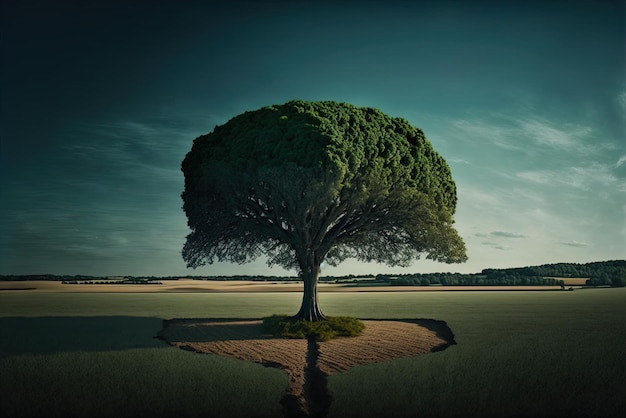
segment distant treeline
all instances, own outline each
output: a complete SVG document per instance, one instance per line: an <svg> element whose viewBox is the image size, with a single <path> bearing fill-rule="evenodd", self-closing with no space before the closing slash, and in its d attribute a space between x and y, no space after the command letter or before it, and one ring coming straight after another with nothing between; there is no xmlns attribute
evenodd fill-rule
<svg viewBox="0 0 626 418"><path fill-rule="evenodd" d="M109 279L105 280L97 279L91 279L82 281L78 280L62 280L62 284L98 284L115 285L134 284L132 285L141 284L148 284L153 285L158 284L159 286L163 282L150 278L125 278L120 280L113 280Z"/></svg>
<svg viewBox="0 0 626 418"><path fill-rule="evenodd" d="M485 269L480 273L473 274L447 273L410 274L393 276L381 275L376 276L377 281L386 282L392 285L415 285L426 286L430 285L465 286L547 286L564 285L562 278L587 278L586 286L605 286L622 287L626 286L626 260L610 260L612 261L585 263L586 264L570 263L547 264L538 266L502 269Z"/></svg>
<svg viewBox="0 0 626 418"><path fill-rule="evenodd" d="M63 275L42 274L38 275L0 275L0 281L51 281L84 282L90 282L108 280L106 283L112 283L111 280L116 280L120 282L141 282L157 280L177 280L180 278L170 278L166 277L162 278L158 278L154 276L148 277L118 276L99 276L77 275Z"/></svg>
<svg viewBox="0 0 626 418"><path fill-rule="evenodd" d="M594 262L582 264L574 263L566 263L548 264L531 267L527 267L503 269L485 269L480 273L485 275L501 273L511 274L516 273L526 276L537 276L567 278L588 278L592 279L607 278L623 275L626 273L626 260L610 260L612 261Z"/></svg>
<svg viewBox="0 0 626 418"><path fill-rule="evenodd" d="M482 286L511 286L522 285L526 286L557 285L563 285L562 278L587 278L586 286L605 286L622 287L626 286L626 260L610 260L612 261L594 262L581 264L577 263L566 263L546 264L537 266L502 269L485 269L478 273L471 274L453 273L436 273L395 275L391 274L365 275L325 276L320 277L320 282L338 282L342 283L366 280L370 283L375 282L392 285L405 285ZM163 277L147 276L135 277L131 276L99 277L81 275L69 276L44 274L42 275L0 275L0 280L11 281L25 281L34 280L76 282L90 282L115 279L125 283L143 283L156 280L176 280L180 279L211 280L295 281L300 279L296 276L247 276L243 275L229 276L189 276L183 277L175 276Z"/></svg>
<svg viewBox="0 0 626 418"><path fill-rule="evenodd" d="M329 276L322 277L320 281L358 281L365 278L373 278L378 282L399 285L491 285L522 285L529 286L546 285L551 286L563 284L563 278L587 278L586 286L608 286L621 287L626 286L626 260L611 260L610 261L583 263L564 263L546 264L537 266L499 269L484 269L479 273L467 274L447 272L443 273L389 274L367 275Z"/></svg>
<svg viewBox="0 0 626 418"><path fill-rule="evenodd" d="M498 271L509 273L517 272L521 275L566 278L588 278L586 286L605 286L622 287L626 286L626 260L609 260L611 261L584 263L585 264L571 263L566 263L548 264L532 267L519 268L499 270L487 269L483 270L482 274L498 274Z"/></svg>
<svg viewBox="0 0 626 418"><path fill-rule="evenodd" d="M478 274L444 273L429 273L427 274L411 274L394 277L390 277L381 275L377 276L378 281L386 282L391 285L410 286L428 286L432 285L453 286L564 286L564 281L556 278L545 278L541 276L526 276L518 273L502 274L492 274L488 275Z"/></svg>

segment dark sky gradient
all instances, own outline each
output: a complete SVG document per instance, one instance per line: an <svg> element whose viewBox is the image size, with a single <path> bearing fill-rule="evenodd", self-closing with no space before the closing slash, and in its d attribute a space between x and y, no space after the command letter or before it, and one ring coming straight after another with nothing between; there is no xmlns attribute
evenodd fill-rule
<svg viewBox="0 0 626 418"><path fill-rule="evenodd" d="M390 115L403 117L422 129L451 166L458 188L457 228L467 242L470 260L462 266L418 261L408 270L348 261L324 274L438 271L476 272L486 268L626 258L626 58L624 1L462 2L187 2L104 2L4 1L0 11L0 274L44 273L110 275L243 274L284 274L283 269L268 269L262 261L238 267L225 263L187 271L180 255L187 229L180 196L184 184L179 165L195 138L245 111L294 99L343 101L378 108Z"/></svg>

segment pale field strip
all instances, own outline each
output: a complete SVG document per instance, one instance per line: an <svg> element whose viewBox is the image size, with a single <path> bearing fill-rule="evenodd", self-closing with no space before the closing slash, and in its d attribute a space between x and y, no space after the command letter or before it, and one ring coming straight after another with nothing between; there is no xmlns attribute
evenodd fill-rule
<svg viewBox="0 0 626 418"><path fill-rule="evenodd" d="M563 280L565 286L584 286L589 278L571 278L563 277L565 278L555 277L555 279L559 280Z"/></svg>
<svg viewBox="0 0 626 418"><path fill-rule="evenodd" d="M303 292L303 286L301 282L263 282L238 280L232 281L217 281L181 279L179 280L162 280L160 284L145 284L141 285L125 284L63 284L59 281L0 281L0 291L23 292L81 293L223 293L250 293ZM512 290L516 291L541 290L551 290L560 289L560 286L410 286L388 286L361 284L349 284L319 283L318 292L421 292L444 291L493 291ZM576 279L583 281L587 279ZM569 285L577 285L573 283Z"/></svg>

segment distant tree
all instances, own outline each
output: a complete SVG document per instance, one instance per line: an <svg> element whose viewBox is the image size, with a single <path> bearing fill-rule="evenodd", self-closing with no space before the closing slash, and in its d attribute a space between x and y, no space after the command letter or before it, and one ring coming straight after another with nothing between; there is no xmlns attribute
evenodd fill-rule
<svg viewBox="0 0 626 418"><path fill-rule="evenodd" d="M614 287L626 287L626 281L624 278L616 277L612 279L611 280L611 286Z"/></svg>
<svg viewBox="0 0 626 418"><path fill-rule="evenodd" d="M614 276L611 280L611 286L614 287L626 287L626 267L621 269L614 272Z"/></svg>
<svg viewBox="0 0 626 418"><path fill-rule="evenodd" d="M322 261L334 266L348 258L405 266L425 253L427 258L446 263L464 262L467 258L464 243L452 225L457 200L456 187L447 164L434 150L422 131L401 118L392 118L373 108L360 108L342 103L293 101L283 105L271 106L241 114L208 134L198 137L182 163L186 183L182 197L190 231L182 252L187 265L194 268L217 260L244 263L263 255L267 256L268 264L298 269L304 284L302 305L296 317L313 321L325 319L318 305L317 286Z"/></svg>
<svg viewBox="0 0 626 418"><path fill-rule="evenodd" d="M391 284L394 285L401 286L405 286L412 285L408 278L402 277L392 281Z"/></svg>

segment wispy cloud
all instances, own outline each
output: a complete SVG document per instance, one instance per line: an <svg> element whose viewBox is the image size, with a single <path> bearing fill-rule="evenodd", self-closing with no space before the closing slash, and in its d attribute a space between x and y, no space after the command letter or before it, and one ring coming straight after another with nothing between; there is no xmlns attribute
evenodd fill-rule
<svg viewBox="0 0 626 418"><path fill-rule="evenodd" d="M458 119L451 122L451 126L461 133L461 137L469 141L475 146L482 143L492 145L504 150L535 156L549 152L560 152L569 153L573 156L587 158L609 150L614 150L616 146L614 141L604 139L594 127L583 124L553 120L538 115L526 110L518 114L493 113L480 115L470 118Z"/></svg>
<svg viewBox="0 0 626 418"><path fill-rule="evenodd" d="M452 126L459 130L471 140L477 140L481 142L486 142L507 150L524 153L528 153L528 149L518 142L510 140L515 137L515 128L505 121L499 120L493 120L490 118L482 119L478 119L464 119L453 121Z"/></svg>
<svg viewBox="0 0 626 418"><path fill-rule="evenodd" d="M571 124L557 125L546 120L535 118L529 118L527 119L521 119L516 122L519 127L519 134L532 140L537 145L550 147L563 150L575 150L579 152L587 153L591 145L585 142L592 134L591 128L584 126Z"/></svg>
<svg viewBox="0 0 626 418"><path fill-rule="evenodd" d="M449 161L458 164L464 164L468 165L472 164L467 160L465 159L455 158L451 158L453 159L449 159Z"/></svg>
<svg viewBox="0 0 626 418"><path fill-rule="evenodd" d="M183 177L179 165L199 132L192 126L187 127L165 119L156 119L147 121L121 121L75 124L64 133L64 140L50 159L53 163L35 185L14 180L12 203L2 215L11 228L5 231L5 239L10 240L13 248L28 248L38 254L31 257L13 250L11 258L16 269L27 270L32 258L37 257L41 265L56 264L55 257L69 260L79 268L92 269L96 265L106 269L122 271L115 260L126 259L131 264L140 266L143 262L162 263L163 253L178 262L178 254L187 231L180 198L183 187Z"/></svg>
<svg viewBox="0 0 626 418"><path fill-rule="evenodd" d="M494 231L489 234L492 236L507 238L525 238L526 236L522 234L512 233L513 232L499 231Z"/></svg>
<svg viewBox="0 0 626 418"><path fill-rule="evenodd" d="M74 141L66 146L70 151L82 157L89 158L95 155L113 162L164 166L171 165L175 162L179 162L189 149L192 141L195 137L192 130L170 125L165 121L157 121L152 123L129 121L115 121L114 122L87 124L78 124L73 127L74 136L80 137L80 141Z"/></svg>
<svg viewBox="0 0 626 418"><path fill-rule="evenodd" d="M538 184L561 186L566 185L584 191L594 190L598 192L611 190L626 191L626 186L623 181L618 178L612 169L625 163L620 159L615 167L612 167L608 164L604 164L593 162L585 166L563 168L558 170L554 169L547 169L523 171L514 174L519 179Z"/></svg>
<svg viewBox="0 0 626 418"><path fill-rule="evenodd" d="M483 244L481 245L487 246L494 249L506 251L511 249L510 247L504 246L498 243L486 241L485 241L481 243Z"/></svg>
<svg viewBox="0 0 626 418"><path fill-rule="evenodd" d="M501 207L506 204L501 198L498 193L488 189L486 190L478 185L472 184L462 184L462 187L459 187L459 200L464 205L470 205L479 208L483 208L496 209Z"/></svg>
<svg viewBox="0 0 626 418"><path fill-rule="evenodd" d="M63 170L68 174L58 176L57 182L92 194L101 189L109 190L120 189L120 196L131 191L135 194L171 195L176 196L182 187L183 178L180 168L181 161L190 149L193 139L202 133L201 128L191 124L185 125L176 120L165 118L154 118L143 121L107 121L96 123L77 123L72 126L66 143L59 157Z"/></svg>
<svg viewBox="0 0 626 418"><path fill-rule="evenodd" d="M567 242L558 242L558 244L566 246L575 247L588 247L591 245L589 244L584 242L574 241L571 241Z"/></svg>
<svg viewBox="0 0 626 418"><path fill-rule="evenodd" d="M623 109L626 110L626 87L617 95L616 100L617 104Z"/></svg>
<svg viewBox="0 0 626 418"><path fill-rule="evenodd" d="M524 171L516 173L516 176L521 179L540 184L547 184L554 183L561 180L560 179L557 172L546 170L537 170L533 171Z"/></svg>

